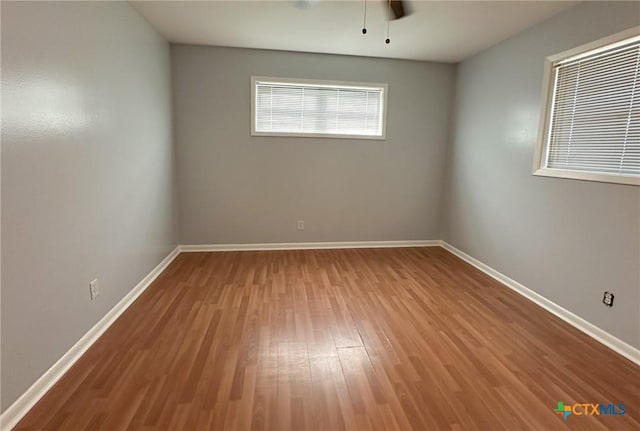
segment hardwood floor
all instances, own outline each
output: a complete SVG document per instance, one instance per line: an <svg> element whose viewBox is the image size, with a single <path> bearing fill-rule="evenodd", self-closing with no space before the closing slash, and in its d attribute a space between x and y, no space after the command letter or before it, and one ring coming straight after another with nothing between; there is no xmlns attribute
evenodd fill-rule
<svg viewBox="0 0 640 431"><path fill-rule="evenodd" d="M565 430L640 429L640 368L438 247L424 248L248 252L182 253L16 427L16 429L107 430L464 430ZM566 421L552 411L559 403L625 403L626 416L570 415Z"/></svg>

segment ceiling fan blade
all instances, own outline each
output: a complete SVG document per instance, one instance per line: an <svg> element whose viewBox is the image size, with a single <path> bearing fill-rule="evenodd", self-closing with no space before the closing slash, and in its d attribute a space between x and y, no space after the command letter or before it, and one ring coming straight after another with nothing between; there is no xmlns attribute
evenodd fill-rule
<svg viewBox="0 0 640 431"><path fill-rule="evenodd" d="M411 14L410 8L405 1L401 0L390 0L391 17L389 18L392 20L400 19Z"/></svg>

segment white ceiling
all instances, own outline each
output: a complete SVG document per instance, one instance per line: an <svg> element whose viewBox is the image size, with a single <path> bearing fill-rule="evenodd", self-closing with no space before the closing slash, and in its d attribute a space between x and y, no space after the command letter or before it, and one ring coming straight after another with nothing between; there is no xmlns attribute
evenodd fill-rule
<svg viewBox="0 0 640 431"><path fill-rule="evenodd" d="M163 35L171 42L181 43L325 53L452 62L457 62L499 42L577 3L564 1L410 1L414 14L390 23L390 44L386 46L387 13L384 0L367 0L367 35L362 35L364 0L353 1L304 0L300 1L131 1L132 5Z"/></svg>

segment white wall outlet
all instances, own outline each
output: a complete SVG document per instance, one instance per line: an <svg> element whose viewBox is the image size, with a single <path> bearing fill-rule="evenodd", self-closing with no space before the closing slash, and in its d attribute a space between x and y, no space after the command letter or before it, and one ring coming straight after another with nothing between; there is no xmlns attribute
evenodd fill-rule
<svg viewBox="0 0 640 431"><path fill-rule="evenodd" d="M89 286L90 288L90 292L91 300L95 299L99 294L100 292L99 288L98 279L94 279L94 280L90 282Z"/></svg>
<svg viewBox="0 0 640 431"><path fill-rule="evenodd" d="M305 229L304 226L304 220L298 220L297 223L297 230L301 231Z"/></svg>

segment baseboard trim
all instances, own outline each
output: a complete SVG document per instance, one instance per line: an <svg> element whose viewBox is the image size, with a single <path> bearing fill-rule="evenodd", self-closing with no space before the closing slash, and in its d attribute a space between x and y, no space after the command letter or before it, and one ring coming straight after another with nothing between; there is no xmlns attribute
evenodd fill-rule
<svg viewBox="0 0 640 431"><path fill-rule="evenodd" d="M207 252L230 251L258 251L281 250L298 250L331 249L366 248L389 248L441 246L441 240L407 240L405 241L366 241L344 242L318 242L284 243L233 244L222 244L180 245L178 249L182 252Z"/></svg>
<svg viewBox="0 0 640 431"><path fill-rule="evenodd" d="M442 241L441 246L450 252L511 289L550 312L571 325L607 347L638 365L640 365L640 350L630 345L557 304L503 274L451 245L446 242Z"/></svg>
<svg viewBox="0 0 640 431"><path fill-rule="evenodd" d="M168 255L83 336L55 363L12 404L0 416L0 430L5 431L11 430L29 411L77 361L91 346L113 323L148 287L168 266L180 252L177 247Z"/></svg>

